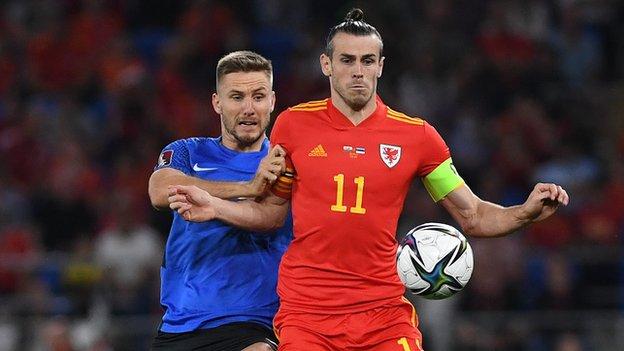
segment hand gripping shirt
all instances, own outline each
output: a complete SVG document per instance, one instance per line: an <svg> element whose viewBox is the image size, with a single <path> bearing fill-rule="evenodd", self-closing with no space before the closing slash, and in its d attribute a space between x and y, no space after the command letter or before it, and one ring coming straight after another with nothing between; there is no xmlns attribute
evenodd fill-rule
<svg viewBox="0 0 624 351"><path fill-rule="evenodd" d="M402 304L403 287L396 272L396 258L397 244L395 237L398 219L410 184L414 178L420 177L433 200L438 201L463 183L452 164L448 147L434 128L422 119L410 117L389 108L377 97L377 107L373 114L356 126L333 105L330 99L300 104L285 111L278 116L271 135L271 143L282 145L287 151L289 165L295 172L291 195L283 189L275 193L279 196L290 196L294 225L294 238L281 263L278 287L282 309L289 310L325 313L342 313L357 312L390 304Z"/></svg>
<svg viewBox="0 0 624 351"><path fill-rule="evenodd" d="M199 223L187 222L173 211L173 220L166 246L161 271L161 304L165 310L160 330L164 332L177 333L214 327L233 322L258 322L272 329L272 320L278 308L278 299L276 288L278 264L292 236L290 220L280 229L273 233L257 233L236 228L218 220ZM190 176L216 181L248 181L253 178L260 161L268 153L269 143L266 139L259 152L237 152L224 147L219 138L190 138L173 142L164 148L160 155L156 169L167 167L177 169Z"/></svg>

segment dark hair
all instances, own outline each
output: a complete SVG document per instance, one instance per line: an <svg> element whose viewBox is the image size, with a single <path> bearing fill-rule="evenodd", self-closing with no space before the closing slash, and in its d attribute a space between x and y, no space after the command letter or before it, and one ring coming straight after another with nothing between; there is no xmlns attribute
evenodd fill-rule
<svg viewBox="0 0 624 351"><path fill-rule="evenodd" d="M343 22L340 23L331 28L326 40L325 54L331 58L334 49L332 40L337 33L342 32L357 36L365 36L373 34L377 36L381 42L380 51L380 57L382 56L383 48L383 40L376 28L364 21L363 16L363 11L358 8L352 8L347 14Z"/></svg>
<svg viewBox="0 0 624 351"><path fill-rule="evenodd" d="M256 53L251 51L237 51L227 54L218 61L216 69L216 86L218 87L219 83L224 76L230 73L243 72L262 72L266 73L272 84L272 79L273 73L271 61Z"/></svg>

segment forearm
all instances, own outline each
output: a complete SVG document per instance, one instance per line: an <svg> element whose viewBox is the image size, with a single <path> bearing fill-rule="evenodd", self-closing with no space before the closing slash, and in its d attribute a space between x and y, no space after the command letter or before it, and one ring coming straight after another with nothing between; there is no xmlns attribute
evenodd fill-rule
<svg viewBox="0 0 624 351"><path fill-rule="evenodd" d="M149 193L152 204L155 208L163 210L169 209L168 194L168 187L172 185L194 185L216 197L225 199L243 197L252 197L257 195L252 192L251 188L247 182L231 182L209 181L189 176L177 171L171 171L163 172L160 170L151 175L149 182Z"/></svg>
<svg viewBox="0 0 624 351"><path fill-rule="evenodd" d="M521 205L505 207L489 202L481 200L478 204L476 213L471 219L467 221L464 231L469 235L475 237L498 237L508 235L529 224L531 221L524 213Z"/></svg>
<svg viewBox="0 0 624 351"><path fill-rule="evenodd" d="M237 201L237 202L219 199L215 199L213 203L216 218L230 224L243 229L255 231L271 231L281 227L284 223L286 217L288 204L279 205L263 202L258 202L251 200Z"/></svg>
<svg viewBox="0 0 624 351"><path fill-rule="evenodd" d="M567 205L570 199L563 187L550 183L537 183L525 202L521 205L506 207L482 200L474 194L466 184L461 185L442 198L440 202L461 226L464 233L471 236L480 237L495 237L507 235L531 223L545 219L554 213L559 205Z"/></svg>
<svg viewBox="0 0 624 351"><path fill-rule="evenodd" d="M465 185L463 185L452 192L440 202L461 226L463 232L470 236L477 237L497 237L509 234L517 230L531 222L531 218L524 211L522 205L506 207L482 200L478 197Z"/></svg>

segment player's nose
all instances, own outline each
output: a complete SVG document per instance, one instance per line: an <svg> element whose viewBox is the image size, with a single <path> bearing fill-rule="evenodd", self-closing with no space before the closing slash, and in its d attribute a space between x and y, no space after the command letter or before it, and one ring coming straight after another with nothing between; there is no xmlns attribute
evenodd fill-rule
<svg viewBox="0 0 624 351"><path fill-rule="evenodd" d="M242 107L243 109L243 113L247 116L253 115L255 112L253 104L253 100L252 98L248 98L244 100L244 103Z"/></svg>
<svg viewBox="0 0 624 351"><path fill-rule="evenodd" d="M356 78L363 78L363 68L361 63L357 63L354 65L353 72L353 77Z"/></svg>

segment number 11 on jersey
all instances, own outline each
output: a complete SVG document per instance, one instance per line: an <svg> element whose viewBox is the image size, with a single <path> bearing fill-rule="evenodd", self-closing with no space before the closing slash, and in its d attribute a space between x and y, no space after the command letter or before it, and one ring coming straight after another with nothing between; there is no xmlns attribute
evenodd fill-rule
<svg viewBox="0 0 624 351"><path fill-rule="evenodd" d="M333 179L337 184L336 199L336 203L331 206L331 210L335 212L347 212L347 207L343 204L344 188L344 174L338 174L333 177ZM365 182L363 175L358 177L354 178L354 182L357 186L357 189L355 202L355 206L349 208L349 212L356 214L366 214L366 209L362 207L364 186L364 180Z"/></svg>

